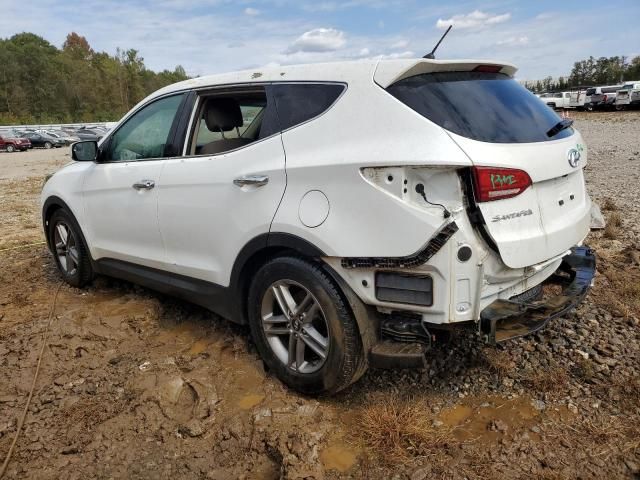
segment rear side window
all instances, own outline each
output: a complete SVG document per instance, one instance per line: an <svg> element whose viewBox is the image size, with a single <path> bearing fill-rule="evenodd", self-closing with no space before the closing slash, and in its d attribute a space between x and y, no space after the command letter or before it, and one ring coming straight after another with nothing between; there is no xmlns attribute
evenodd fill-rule
<svg viewBox="0 0 640 480"><path fill-rule="evenodd" d="M596 93L596 89L594 88L590 88L585 91L586 95L589 96L594 95Z"/></svg>
<svg viewBox="0 0 640 480"><path fill-rule="evenodd" d="M612 87L602 88L602 92L605 93L613 93L620 89L619 85L614 87Z"/></svg>
<svg viewBox="0 0 640 480"><path fill-rule="evenodd" d="M414 76L402 80L388 87L387 91L399 100L426 118L447 130L462 136L483 142L500 143L518 143L539 142L564 138L573 134L573 130L569 128L562 130L551 138L546 134L562 120L548 107L530 92L509 76L498 73L472 72L440 72Z"/></svg>
<svg viewBox="0 0 640 480"><path fill-rule="evenodd" d="M272 88L276 104L281 131L292 127L307 121L323 113L335 102L346 87L344 84L273 84Z"/></svg>

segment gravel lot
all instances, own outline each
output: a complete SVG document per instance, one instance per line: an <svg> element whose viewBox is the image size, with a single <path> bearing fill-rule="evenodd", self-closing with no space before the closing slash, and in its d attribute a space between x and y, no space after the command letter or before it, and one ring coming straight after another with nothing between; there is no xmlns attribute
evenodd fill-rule
<svg viewBox="0 0 640 480"><path fill-rule="evenodd" d="M590 150L586 174L590 194L602 207L609 226L587 239L600 258L595 288L578 310L540 333L496 349L483 346L471 333L461 333L429 354L429 368L417 371L371 371L350 390L330 399L311 399L292 393L265 372L245 329L222 322L207 311L119 281L99 277L86 291L62 286L36 391L6 478L205 478L286 479L383 478L421 480L429 478L502 478L587 479L640 478L640 112L577 114L576 122ZM8 450L31 383L53 294L60 281L44 245L6 250L43 241L37 201L44 176L69 161L68 149L8 154L0 153L0 342L0 462Z"/></svg>

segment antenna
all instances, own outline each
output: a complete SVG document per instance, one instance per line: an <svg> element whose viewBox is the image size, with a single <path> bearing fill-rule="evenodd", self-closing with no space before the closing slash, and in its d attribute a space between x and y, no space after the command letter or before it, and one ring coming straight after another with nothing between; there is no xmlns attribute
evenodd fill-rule
<svg viewBox="0 0 640 480"><path fill-rule="evenodd" d="M445 37L449 32L452 28L453 25L450 25L444 33L431 52L422 57L428 59L435 59L435 52Z"/></svg>

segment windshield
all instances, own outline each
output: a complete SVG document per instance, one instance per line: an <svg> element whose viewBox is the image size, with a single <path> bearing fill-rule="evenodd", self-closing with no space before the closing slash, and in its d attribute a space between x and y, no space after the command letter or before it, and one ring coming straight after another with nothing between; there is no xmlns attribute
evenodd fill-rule
<svg viewBox="0 0 640 480"><path fill-rule="evenodd" d="M550 139L546 134L562 120L556 113L520 84L507 75L496 73L472 72L439 72L408 77L388 87L389 93L426 118L449 131L474 140L496 143L518 143L539 142L564 138L573 134L573 129L569 128L562 130Z"/></svg>

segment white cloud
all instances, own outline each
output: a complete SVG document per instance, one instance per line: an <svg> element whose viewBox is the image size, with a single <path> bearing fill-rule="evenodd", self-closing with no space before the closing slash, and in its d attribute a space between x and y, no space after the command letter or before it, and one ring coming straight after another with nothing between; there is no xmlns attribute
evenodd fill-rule
<svg viewBox="0 0 640 480"><path fill-rule="evenodd" d="M391 45L390 48L393 49L407 49L405 48L409 45L409 41L405 40L399 40Z"/></svg>
<svg viewBox="0 0 640 480"><path fill-rule="evenodd" d="M524 46L529 44L529 38L526 36L515 36L504 39L498 40L495 45L502 46L507 46L511 47Z"/></svg>
<svg viewBox="0 0 640 480"><path fill-rule="evenodd" d="M260 11L257 9L249 7L248 7L244 9L244 13L247 15L252 16L256 16L260 14Z"/></svg>
<svg viewBox="0 0 640 480"><path fill-rule="evenodd" d="M399 59L416 58L416 54L412 51L406 51L402 52L398 52L387 54L381 54L374 57L374 58L382 60L385 59Z"/></svg>
<svg viewBox="0 0 640 480"><path fill-rule="evenodd" d="M346 45L346 40L344 32L331 28L317 28L304 33L299 37L287 48L286 53L309 52L328 52L338 50Z"/></svg>
<svg viewBox="0 0 640 480"><path fill-rule="evenodd" d="M438 19L435 26L440 29L445 29L452 25L457 29L475 29L482 28L506 22L511 18L511 14L507 13L498 15L491 15L480 10L476 10L468 14L461 14L455 15L448 19Z"/></svg>

